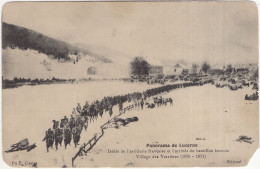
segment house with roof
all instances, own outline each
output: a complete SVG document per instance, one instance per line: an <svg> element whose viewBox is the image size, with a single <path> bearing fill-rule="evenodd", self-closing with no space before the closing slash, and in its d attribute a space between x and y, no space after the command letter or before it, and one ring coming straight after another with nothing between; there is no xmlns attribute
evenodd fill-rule
<svg viewBox="0 0 260 169"><path fill-rule="evenodd" d="M148 58L149 57L145 58L145 59L149 65L149 70L148 72L149 76L154 76L158 75L163 74L163 65L160 61L153 58Z"/></svg>
<svg viewBox="0 0 260 169"><path fill-rule="evenodd" d="M157 76L161 74L163 74L163 65L160 61L153 58L143 57L137 56L139 57L135 57L132 61L133 62L136 60L141 62L143 61L147 62L148 66L148 70L148 76L153 77ZM144 71L145 72L147 71L147 70L139 70L140 72ZM132 70L133 68L131 67L131 72L133 72L136 70ZM143 76L147 76L147 74L146 73L144 74L141 75ZM141 67L138 69L143 69L143 67Z"/></svg>
<svg viewBox="0 0 260 169"><path fill-rule="evenodd" d="M187 75L189 71L189 69L184 65L180 63L178 63L174 66L173 67L173 73L172 71L173 75L179 76L177 75Z"/></svg>
<svg viewBox="0 0 260 169"><path fill-rule="evenodd" d="M214 65L213 67L209 69L208 73L211 75L222 74L224 73L224 68L222 66Z"/></svg>
<svg viewBox="0 0 260 169"><path fill-rule="evenodd" d="M189 70L189 75L193 76L197 76L200 75L201 71L201 67L195 64L193 64Z"/></svg>
<svg viewBox="0 0 260 169"><path fill-rule="evenodd" d="M236 64L234 68L235 68L236 72L250 71L249 70L249 65L247 64Z"/></svg>
<svg viewBox="0 0 260 169"><path fill-rule="evenodd" d="M258 69L258 65L256 64L250 64L248 65L249 71L256 71Z"/></svg>

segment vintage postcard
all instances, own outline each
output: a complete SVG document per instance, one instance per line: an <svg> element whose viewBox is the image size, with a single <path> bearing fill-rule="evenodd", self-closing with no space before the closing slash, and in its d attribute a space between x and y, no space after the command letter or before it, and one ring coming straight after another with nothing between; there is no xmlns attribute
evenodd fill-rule
<svg viewBox="0 0 260 169"><path fill-rule="evenodd" d="M255 3L248 1L199 1L157 2L10 2L5 4L2 11L2 125L3 145L2 154L4 162L11 167L40 167L48 168L75 167L79 168L98 167L223 167L246 166L259 145L259 137L258 52L258 11Z"/></svg>

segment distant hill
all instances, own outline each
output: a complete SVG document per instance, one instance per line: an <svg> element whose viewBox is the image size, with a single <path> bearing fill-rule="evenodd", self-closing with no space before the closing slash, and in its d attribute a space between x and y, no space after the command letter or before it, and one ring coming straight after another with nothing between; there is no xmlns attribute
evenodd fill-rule
<svg viewBox="0 0 260 169"><path fill-rule="evenodd" d="M108 63L112 61L104 56L101 56L85 49L80 48L69 44L65 42L51 38L35 31L22 27L2 22L2 48L4 49L8 47L12 48L13 49L17 47L23 50L31 49L47 55L50 56L52 55L55 59L63 59L67 61L71 61L70 60L69 54L76 55L80 53L83 53L84 55L88 55L97 59L103 62Z"/></svg>

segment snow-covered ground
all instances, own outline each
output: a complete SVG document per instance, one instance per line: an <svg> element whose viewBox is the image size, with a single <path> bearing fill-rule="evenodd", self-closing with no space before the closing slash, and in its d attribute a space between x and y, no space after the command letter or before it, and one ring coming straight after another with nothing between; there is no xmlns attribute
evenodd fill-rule
<svg viewBox="0 0 260 169"><path fill-rule="evenodd" d="M45 142L40 141L45 137L45 131L52 126L52 120L59 120L65 116L70 117L73 108L77 107L77 103L84 105L86 101L92 102L96 100L100 100L105 96L115 96L117 95L131 93L135 91L145 91L146 89L161 86L157 84L153 85L148 85L145 83L127 83L120 81L91 81L91 82L80 84L57 84L33 86L24 86L13 89L4 89L2 93L3 99L3 151L8 150L11 144L13 144L25 138L29 139L30 144L36 143L37 147L30 152L18 152L14 153L4 154L5 161L20 160L30 160L37 161L40 167L48 167L53 166L60 167L65 164L69 166L71 165L71 157L79 150L71 146L65 151L63 151L64 147L57 152L52 150L47 154L46 151ZM93 137L94 132L100 129L99 127L109 119L108 112L102 119L97 122L90 124L86 133L83 132L80 144L86 142L86 139ZM118 106L114 106L115 111L118 110Z"/></svg>
<svg viewBox="0 0 260 169"><path fill-rule="evenodd" d="M169 106L152 109L145 108L143 111L134 110L128 112L121 117L130 117L137 116L139 120L119 129L106 129L104 135L87 156L77 158L74 164L78 167L121 167L128 166L143 167L147 166L168 167L185 165L189 166L196 161L198 166L215 166L226 165L224 160L240 158L245 166L250 156L248 154L252 155L258 145L258 101L244 101L245 93L252 93L251 88L246 88L235 91L231 91L227 88L217 88L211 85L203 85L205 86L191 87L174 90L163 97L172 97L174 101L174 107ZM26 161L37 162L37 167L60 167L64 165L71 167L71 159L79 149L79 146L75 149L73 145L69 146L65 151L63 146L57 151L50 149L49 153L46 152L45 142L40 141L44 138L45 130L49 128L52 124L53 119L57 120L69 115L78 102L83 105L87 99L91 102L104 96L124 94L136 91L143 91L149 88L157 87L159 85L149 85L142 83L127 83L115 81L91 82L83 84L63 84L32 86L24 86L14 89L7 89L3 90L3 151L7 150L12 143L15 143L25 138L29 139L30 144L36 143L37 147L29 152L24 151L11 153L3 153L4 159L10 166L12 161ZM144 149L147 144L156 142L164 144L183 143L198 143L200 149L229 149L230 153L208 154L207 160L197 159L173 159L157 160L151 159L145 160L136 158L136 154L128 154L124 155L107 153L108 149ZM102 119L90 124L86 132L84 131L81 136L80 144L86 142L92 137L95 132L99 132L99 126L109 119L107 112ZM241 135L245 135L250 137L254 140L253 144L241 143L234 141ZM207 139L205 140L196 140L198 137ZM246 153L241 154L242 150ZM119 108L115 107L115 111Z"/></svg>
<svg viewBox="0 0 260 169"><path fill-rule="evenodd" d="M29 49L27 50L22 50L18 48L13 49L7 48L2 50L3 70L3 75L4 79L12 79L15 77L20 78L29 78L33 79L38 78L47 79L51 79L52 77L65 79L74 78L78 79L85 78L99 79L110 78L122 78L129 77L129 67L130 59L122 57L120 60L119 57L115 58L111 63L105 63L95 60L95 58L87 55L82 55L78 62L75 63L71 62L61 62L46 55L37 51ZM97 75L88 75L87 73L88 67L95 66L97 70ZM77 56L73 55L68 55L72 59L76 59Z"/></svg>
<svg viewBox="0 0 260 169"><path fill-rule="evenodd" d="M244 101L245 94L251 92L251 87L235 91L232 91L227 88L217 88L209 84L202 86L175 90L163 96L166 97L172 97L174 101L174 107L169 106L152 109L146 109L143 111L135 111L127 113L123 116L128 117L138 116L139 122L130 123L127 127L122 127L119 129L109 129L105 130L105 135L88 155L80 159L75 162L77 167L163 167L186 166L194 166L195 162L197 166L235 166L227 163L229 159L236 159L242 162L236 165L246 165L258 146L258 101ZM148 150L145 145L150 143L173 144L177 144L181 143L186 144L198 144L198 149L212 149L229 150L230 153L202 153L208 155L206 160L193 158L181 159L158 159L151 158L147 160L135 157L143 153L122 154L108 153L108 149L112 150L115 149L122 150L131 149ZM253 138L253 144L243 143L235 141L240 135L245 135ZM196 140L196 138L205 138L205 140ZM153 153L159 156L164 153ZM161 148L149 148L155 150ZM193 153L195 155L201 153ZM143 154L146 155L153 155L151 154Z"/></svg>

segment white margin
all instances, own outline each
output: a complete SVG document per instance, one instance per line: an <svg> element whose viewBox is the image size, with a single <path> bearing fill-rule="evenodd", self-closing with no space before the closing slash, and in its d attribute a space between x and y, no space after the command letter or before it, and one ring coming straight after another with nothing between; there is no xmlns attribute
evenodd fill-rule
<svg viewBox="0 0 260 169"><path fill-rule="evenodd" d="M250 160L247 166L243 167L174 167L174 169L195 169L193 168L200 169L218 168L225 169L260 169L260 149L259 147L258 149ZM3 153L2 146L2 81L1 79L0 86L0 92L1 90L0 105L1 109L0 110L0 119L1 123L0 128L0 169L12 169L12 167L9 167L3 160L2 151ZM0 8L1 6L0 13L0 17L2 22L2 10L5 3L12 2L20 2L29 1L33 2L37 1L46 2L50 2L54 1L59 2L68 1L70 0L12 0L0 0ZM259 56L260 52L259 53L260 45L259 41L260 27L259 25L260 21L260 17L259 13L260 1L256 0L249 0L257 5L258 11L258 68L260 64ZM0 70L1 78L2 76L2 25L1 23L0 34L0 42L1 46L0 49L1 59ZM198 0L141 0L144 1L193 1L200 1ZM248 1L246 0L199 0L202 1ZM137 0L100 0L101 1L139 1ZM79 2L84 2L84 0L76 0ZM258 123L260 124L260 115L258 115L259 119ZM99 0L87 0L88 1L96 1L98 2ZM24 168L23 166L23 169L32 169L30 168ZM143 169L149 169L147 168L140 168ZM259 111L260 109L260 103L259 105ZM160 169L158 168L152 168L155 169ZM259 131L260 131L260 127L259 126ZM95 168L90 168L93 169L97 169ZM104 168L99 168L102 169L106 169ZM260 133L259 132L259 137L260 135ZM171 167L166 167L169 168ZM260 143L259 146L260 147Z"/></svg>

